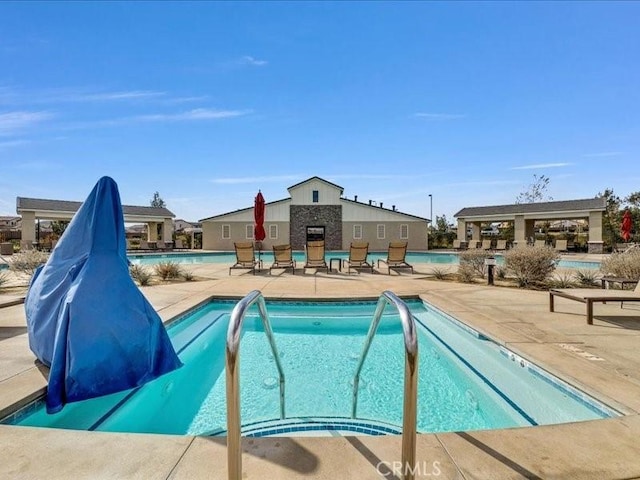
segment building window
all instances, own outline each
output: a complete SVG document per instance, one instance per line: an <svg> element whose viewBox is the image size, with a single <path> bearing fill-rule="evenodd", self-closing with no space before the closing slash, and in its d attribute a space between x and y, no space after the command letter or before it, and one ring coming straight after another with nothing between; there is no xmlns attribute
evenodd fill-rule
<svg viewBox="0 0 640 480"><path fill-rule="evenodd" d="M380 239L385 239L385 225L383 224L378 224L377 227L377 238Z"/></svg>
<svg viewBox="0 0 640 480"><path fill-rule="evenodd" d="M230 225L226 224L223 224L222 227L222 238L225 239L229 239L231 238L230 229Z"/></svg>
<svg viewBox="0 0 640 480"><path fill-rule="evenodd" d="M312 193L312 199L313 203L318 203L319 201L319 191L317 190L313 190Z"/></svg>
<svg viewBox="0 0 640 480"><path fill-rule="evenodd" d="M253 239L254 229L254 228L253 224L247 224L246 227L246 239Z"/></svg>
<svg viewBox="0 0 640 480"><path fill-rule="evenodd" d="M354 225L353 228L353 238L356 239L362 239L362 225Z"/></svg>
<svg viewBox="0 0 640 480"><path fill-rule="evenodd" d="M276 225L269 225L269 235L270 239L277 239L278 237L278 226Z"/></svg>
<svg viewBox="0 0 640 480"><path fill-rule="evenodd" d="M409 238L408 229L408 224L401 224L400 227L400 239L407 239Z"/></svg>

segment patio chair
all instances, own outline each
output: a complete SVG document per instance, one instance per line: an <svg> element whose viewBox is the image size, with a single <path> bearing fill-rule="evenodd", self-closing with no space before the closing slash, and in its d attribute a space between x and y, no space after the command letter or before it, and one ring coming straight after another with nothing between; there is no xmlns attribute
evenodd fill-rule
<svg viewBox="0 0 640 480"><path fill-rule="evenodd" d="M589 325L593 324L593 303L605 303L609 301L632 302L640 302L640 283L639 281L633 292L626 290L614 290L610 289L606 290L592 289L552 289L549 291L550 297L550 312L554 312L554 297L557 296L580 302L586 304L586 308L587 322Z"/></svg>
<svg viewBox="0 0 640 480"><path fill-rule="evenodd" d="M396 269L405 268L410 268L413 275L413 266L407 263L405 260L407 248L407 242L401 242L398 241L389 243L387 259L386 260L378 259L378 269L380 266L380 262L386 263L388 267L388 274L390 274L392 268Z"/></svg>
<svg viewBox="0 0 640 480"><path fill-rule="evenodd" d="M156 246L155 249L160 251L164 251L169 249L163 240L158 240L155 242Z"/></svg>
<svg viewBox="0 0 640 480"><path fill-rule="evenodd" d="M490 239L483 239L481 249L484 250L491 250L492 248L492 240Z"/></svg>
<svg viewBox="0 0 640 480"><path fill-rule="evenodd" d="M141 250L150 250L150 247L148 241L146 240L141 239L140 241L139 248Z"/></svg>
<svg viewBox="0 0 640 480"><path fill-rule="evenodd" d="M497 251L503 251L507 250L507 240L497 240L496 246L495 249Z"/></svg>
<svg viewBox="0 0 640 480"><path fill-rule="evenodd" d="M568 250L568 243L566 239L557 239L555 243L554 249L559 252L567 252Z"/></svg>
<svg viewBox="0 0 640 480"><path fill-rule="evenodd" d="M480 247L481 243L477 240L469 240L468 245L468 249L473 249L471 250L477 249Z"/></svg>
<svg viewBox="0 0 640 480"><path fill-rule="evenodd" d="M296 261L292 257L292 250L290 244L284 245L274 245L273 248L274 261L269 270L269 274L271 274L271 270L275 268L285 269L291 268L293 274L295 274Z"/></svg>
<svg viewBox="0 0 640 480"><path fill-rule="evenodd" d="M462 250L467 248L467 243L468 242L457 239L454 239L453 242L453 249L458 250Z"/></svg>
<svg viewBox="0 0 640 480"><path fill-rule="evenodd" d="M174 243L174 249L178 250L182 250L187 248L186 245L185 247L181 238L176 238L175 242Z"/></svg>
<svg viewBox="0 0 640 480"><path fill-rule="evenodd" d="M534 241L534 246L537 247L542 247L546 246L546 241L543 239L539 239Z"/></svg>
<svg viewBox="0 0 640 480"><path fill-rule="evenodd" d="M343 262L346 264L348 273L350 273L351 268L367 268L371 270L371 273L373 273L373 265L367 261L368 251L369 242L352 242L350 246L349 258Z"/></svg>
<svg viewBox="0 0 640 480"><path fill-rule="evenodd" d="M304 268L309 268L324 269L328 272L328 266L324 258L325 254L325 244L324 240L319 240L317 241L308 241L306 247L306 262Z"/></svg>
<svg viewBox="0 0 640 480"><path fill-rule="evenodd" d="M254 275L256 267L259 264L255 257L254 242L234 242L234 246L236 255L236 263L229 268L229 275L231 275L231 270L236 269L246 269L251 270Z"/></svg>

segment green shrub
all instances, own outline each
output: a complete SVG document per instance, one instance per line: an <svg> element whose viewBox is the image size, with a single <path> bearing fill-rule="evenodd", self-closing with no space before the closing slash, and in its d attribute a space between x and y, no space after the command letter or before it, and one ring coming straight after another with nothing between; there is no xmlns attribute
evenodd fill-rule
<svg viewBox="0 0 640 480"><path fill-rule="evenodd" d="M508 250L505 254L505 265L508 271L514 275L520 287L525 287L544 282L555 269L561 256L551 247L543 246L545 247L532 247Z"/></svg>
<svg viewBox="0 0 640 480"><path fill-rule="evenodd" d="M506 277L506 268L505 268L501 266L497 266L495 269L495 274L497 279L504 280Z"/></svg>
<svg viewBox="0 0 640 480"><path fill-rule="evenodd" d="M597 270L577 270L574 275L575 280L580 286L589 287L596 285L597 281Z"/></svg>
<svg viewBox="0 0 640 480"><path fill-rule="evenodd" d="M459 259L460 267L467 265L469 265L475 274L483 278L485 277L486 273L485 259L494 256L489 252L481 250L467 250L459 254Z"/></svg>
<svg viewBox="0 0 640 480"><path fill-rule="evenodd" d="M154 270L156 274L163 280L176 279L180 277L182 273L180 266L174 262L169 261L167 262L162 262L154 265Z"/></svg>
<svg viewBox="0 0 640 480"><path fill-rule="evenodd" d="M31 277L39 266L45 264L49 257L50 254L36 250L27 250L14 254L12 257L10 265L10 269L16 272L25 274Z"/></svg>
<svg viewBox="0 0 640 480"><path fill-rule="evenodd" d="M568 273L562 274L557 274L552 278L547 281L547 286L550 288L571 288L575 287L575 283L573 274Z"/></svg>
<svg viewBox="0 0 640 480"><path fill-rule="evenodd" d="M431 269L431 273L436 279L440 280L444 280L446 278L448 271L445 269L436 267Z"/></svg>
<svg viewBox="0 0 640 480"><path fill-rule="evenodd" d="M460 265L458 269L458 277L461 282L466 283L474 283L474 277L476 276L476 272L471 264L466 263Z"/></svg>
<svg viewBox="0 0 640 480"><path fill-rule="evenodd" d="M129 270L132 278L137 281L140 286L147 286L150 284L152 276L150 272L144 267L140 265L131 265Z"/></svg>
<svg viewBox="0 0 640 480"><path fill-rule="evenodd" d="M640 280L640 248L634 248L621 253L614 253L602 261L601 266L601 271L606 275L627 278L634 280Z"/></svg>
<svg viewBox="0 0 640 480"><path fill-rule="evenodd" d="M183 271L182 274L181 273L183 279L188 282L196 280L192 272L188 271Z"/></svg>

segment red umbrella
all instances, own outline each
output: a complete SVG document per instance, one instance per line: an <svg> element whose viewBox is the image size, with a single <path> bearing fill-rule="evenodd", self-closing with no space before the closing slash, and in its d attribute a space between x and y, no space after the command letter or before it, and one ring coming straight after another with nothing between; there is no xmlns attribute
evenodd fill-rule
<svg viewBox="0 0 640 480"><path fill-rule="evenodd" d="M631 237L632 223L632 217L630 211L626 210L624 214L621 226L621 235L625 242L628 242Z"/></svg>
<svg viewBox="0 0 640 480"><path fill-rule="evenodd" d="M255 198L254 211L255 226L254 227L254 238L257 242L261 242L266 238L266 233L264 228L265 212L265 201L260 191Z"/></svg>

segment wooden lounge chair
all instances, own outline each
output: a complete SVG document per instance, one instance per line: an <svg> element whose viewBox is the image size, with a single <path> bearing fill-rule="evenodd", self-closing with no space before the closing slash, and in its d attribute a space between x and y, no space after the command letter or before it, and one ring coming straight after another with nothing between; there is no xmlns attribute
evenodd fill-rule
<svg viewBox="0 0 640 480"><path fill-rule="evenodd" d="M163 240L158 240L154 243L156 243L156 250L161 251L165 251L169 249Z"/></svg>
<svg viewBox="0 0 640 480"><path fill-rule="evenodd" d="M561 252L567 252L568 250L568 243L566 239L557 239L554 247L556 251Z"/></svg>
<svg viewBox="0 0 640 480"><path fill-rule="evenodd" d="M640 302L640 281L636 286L634 291L622 290L579 289L553 289L549 291L550 295L550 312L554 312L554 297L557 296L581 302L586 304L587 324L593 324L593 303L605 303L609 301L632 302Z"/></svg>
<svg viewBox="0 0 640 480"><path fill-rule="evenodd" d="M454 239L453 242L453 249L458 250L462 250L467 248L467 243L468 242L457 239Z"/></svg>
<svg viewBox="0 0 640 480"><path fill-rule="evenodd" d="M537 239L539 240L535 240L534 245L536 247L545 247L546 245L546 241L542 239Z"/></svg>
<svg viewBox="0 0 640 480"><path fill-rule="evenodd" d="M497 240L497 241L495 249L497 251L503 251L507 250L507 240L501 240Z"/></svg>
<svg viewBox="0 0 640 480"><path fill-rule="evenodd" d="M477 240L469 240L468 245L468 249L470 249L474 250L479 248L481 244L482 243Z"/></svg>
<svg viewBox="0 0 640 480"><path fill-rule="evenodd" d="M325 244L324 240L318 240L316 241L309 241L306 246L306 262L304 268L309 268L324 269L328 272L328 266L324 258L325 254Z"/></svg>
<svg viewBox="0 0 640 480"><path fill-rule="evenodd" d="M284 245L274 245L273 248L274 261L269 270L270 275L271 274L271 270L275 268L283 269L292 268L292 274L295 274L296 261L292 257L292 250L290 244Z"/></svg>
<svg viewBox="0 0 640 480"><path fill-rule="evenodd" d="M392 268L396 269L405 268L410 268L413 275L413 266L407 263L405 260L407 248L407 242L397 242L390 242L388 249L388 255L386 260L378 259L378 269L380 266L380 262L386 263L388 267L388 274L390 274Z"/></svg>
<svg viewBox="0 0 640 480"><path fill-rule="evenodd" d="M491 250L492 248L492 240L490 239L483 239L481 249L484 250Z"/></svg>
<svg viewBox="0 0 640 480"><path fill-rule="evenodd" d="M254 242L235 242L234 245L236 256L236 263L229 268L229 275L231 275L231 269L250 269L255 276L255 270L258 262L255 258Z"/></svg>
<svg viewBox="0 0 640 480"><path fill-rule="evenodd" d="M371 270L371 273L373 273L373 265L367 261L368 251L369 242L352 242L350 246L349 258L343 262L347 265L347 272L350 273L351 268L367 268Z"/></svg>

